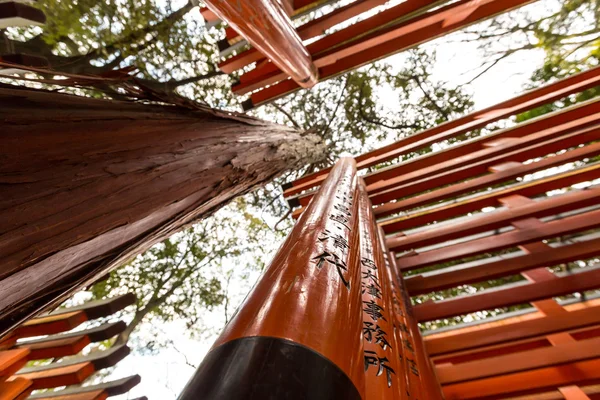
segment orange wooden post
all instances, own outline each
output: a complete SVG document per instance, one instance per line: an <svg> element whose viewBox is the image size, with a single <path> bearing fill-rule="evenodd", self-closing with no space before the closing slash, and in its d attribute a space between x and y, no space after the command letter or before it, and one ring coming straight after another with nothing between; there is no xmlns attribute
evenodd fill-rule
<svg viewBox="0 0 600 400"><path fill-rule="evenodd" d="M392 300L392 289L380 244L378 238L378 233L373 217L372 206L362 180L359 184L359 206L360 252L363 316L363 336L367 399L372 400L416 399L421 398L410 389L410 381L404 361L404 349L397 337L398 326Z"/></svg>
<svg viewBox="0 0 600 400"><path fill-rule="evenodd" d="M363 330L365 337L365 366L383 358L377 353L383 353L397 363L397 374L401 392L386 396L380 383L372 380L367 367L367 391L368 399L388 398L442 400L441 388L436 378L416 322L412 315L412 309L408 295L399 277L394 274L386 248L382 230L376 225L370 201L363 180L359 184L359 204L361 235L361 260L363 283L364 326ZM389 339L394 347L385 354L386 349L376 339L373 346L369 336L378 334L384 338L388 336L379 332L393 332ZM368 350L376 354L367 354ZM383 319L386 315L388 319Z"/></svg>
<svg viewBox="0 0 600 400"><path fill-rule="evenodd" d="M308 88L314 86L318 81L318 72L316 67L313 63L311 57L294 28L280 3L275 0L206 0L207 6L216 14L238 32L256 48L282 70L286 72L299 86Z"/></svg>
<svg viewBox="0 0 600 400"><path fill-rule="evenodd" d="M411 301L403 280L396 265L394 253L390 253L387 258L388 262L388 268L391 273L396 292L400 298L396 301L401 309L402 323L402 329L400 330L404 335L403 342L405 346L410 352L412 358L405 358L413 374L419 377L423 394L421 398L436 400L440 400L444 398L441 391L441 387L435 374L433 367L426 350L424 342L419 329L417 320L413 313ZM380 229L380 236L383 242L383 235Z"/></svg>
<svg viewBox="0 0 600 400"><path fill-rule="evenodd" d="M180 396L180 400L204 398L232 400L254 398L316 399L320 398L364 399L365 383L364 358L361 334L362 330L361 273L359 265L357 179L355 162L348 157L338 162L258 283L221 334Z"/></svg>

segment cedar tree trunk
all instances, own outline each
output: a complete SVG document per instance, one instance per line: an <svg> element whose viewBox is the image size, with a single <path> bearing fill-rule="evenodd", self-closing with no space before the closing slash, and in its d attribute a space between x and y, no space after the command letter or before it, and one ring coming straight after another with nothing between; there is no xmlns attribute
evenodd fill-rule
<svg viewBox="0 0 600 400"><path fill-rule="evenodd" d="M326 147L317 135L300 133L290 128L265 122L246 116L200 108L102 100L4 85L0 85L0 300L0 335L37 312L62 300L74 291L186 226L216 210L235 197L269 181L281 173L322 159Z"/></svg>

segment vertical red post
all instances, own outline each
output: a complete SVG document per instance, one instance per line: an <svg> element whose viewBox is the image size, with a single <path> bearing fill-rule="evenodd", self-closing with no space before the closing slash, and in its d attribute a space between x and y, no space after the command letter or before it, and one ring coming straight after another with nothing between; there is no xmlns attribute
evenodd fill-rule
<svg viewBox="0 0 600 400"><path fill-rule="evenodd" d="M251 44L302 87L309 88L315 85L318 81L318 71L312 60L311 55L303 44L281 4L276 0L207 0L206 4L212 11L225 21Z"/></svg>
<svg viewBox="0 0 600 400"><path fill-rule="evenodd" d="M415 390L420 392L420 396L413 398L436 400L444 400L441 387L435 374L435 370L427 353L419 327L418 323L413 315L412 304L402 276L397 267L394 253L388 253L387 258L390 272L395 292L398 297L397 302L400 309L400 315L401 327L400 332L404 346L407 350L405 360L409 371L408 375L411 381L411 390ZM379 228L379 235L383 245L385 245L383 229Z"/></svg>
<svg viewBox="0 0 600 400"><path fill-rule="evenodd" d="M341 399L354 400L364 399L365 373L362 341L361 278L359 254L359 237L356 164L352 158L344 158L338 162L280 249L264 274L215 343L182 393L179 400L214 399Z"/></svg>
<svg viewBox="0 0 600 400"><path fill-rule="evenodd" d="M360 264L361 262L364 361L366 386L366 400L408 400L405 368L403 364L403 349L396 336L396 325L391 293L392 291L391 282L387 273L381 246L378 239L378 233L372 211L372 206L361 178L359 189Z"/></svg>

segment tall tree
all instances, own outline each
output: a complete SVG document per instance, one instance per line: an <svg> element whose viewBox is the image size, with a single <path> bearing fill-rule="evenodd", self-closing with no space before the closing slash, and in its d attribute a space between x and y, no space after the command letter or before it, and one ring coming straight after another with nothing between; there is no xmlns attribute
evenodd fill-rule
<svg viewBox="0 0 600 400"><path fill-rule="evenodd" d="M151 103L102 100L20 87L1 85L0 90L0 119L3 123L0 174L3 195L0 201L0 254L4 262L0 275L0 316L2 332L48 304L56 301L99 274L109 270L217 209L235 197L269 181L281 173L315 161L322 157L325 149L319 136L241 115L212 110L205 106L178 98L178 103L170 105Z"/></svg>
<svg viewBox="0 0 600 400"><path fill-rule="evenodd" d="M281 196L281 183L332 165L341 154L361 154L465 114L473 108L473 101L466 90L435 78L432 73L437 54L416 49L394 57L394 63L381 61L321 83L311 90L303 90L256 110L253 115L304 130L314 132L323 138L327 146L327 157L316 163L308 164L300 170L291 172L277 181L260 188L254 197L254 204L281 218L289 212L289 208ZM420 153L430 152L432 148L426 147ZM278 226L287 228L291 226L289 222ZM415 157L416 153L407 155L402 158ZM479 135L478 130L469 135ZM393 159L389 164L396 163Z"/></svg>

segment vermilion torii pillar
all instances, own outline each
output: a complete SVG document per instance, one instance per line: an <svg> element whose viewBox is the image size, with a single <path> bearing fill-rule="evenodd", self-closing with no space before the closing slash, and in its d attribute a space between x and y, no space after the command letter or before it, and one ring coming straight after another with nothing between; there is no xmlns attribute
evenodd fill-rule
<svg viewBox="0 0 600 400"><path fill-rule="evenodd" d="M180 400L213 399L335 399L358 400L364 398L365 377L363 367L361 292L359 256L356 165L352 159L346 158L339 161L257 284L222 333L180 396Z"/></svg>
<svg viewBox="0 0 600 400"><path fill-rule="evenodd" d="M363 338L366 388L367 398L371 400L405 400L412 399L407 389L406 376L406 368L404 364L403 348L396 334L397 325L395 321L395 311L393 307L391 284L379 242L377 229L373 219L371 204L361 178L359 185L360 247L362 309L363 317Z"/></svg>
<svg viewBox="0 0 600 400"><path fill-rule="evenodd" d="M356 164L351 158L343 158L335 166L282 246L258 283L221 334L180 396L179 400L194 400L200 398L224 400L259 399L360 399L437 400L442 398L439 385L429 375L420 334L407 313L406 299L393 286L398 284L385 258L385 248L377 229L364 183L356 174Z"/></svg>
<svg viewBox="0 0 600 400"><path fill-rule="evenodd" d="M396 315L398 316L399 332L404 346L407 350L405 360L410 369L407 373L407 377L411 383L410 389L415 393L419 392L420 397L413 397L419 399L443 400L444 397L433 366L427 353L413 310L410 298L403 279L399 272L396 262L396 258L394 253L386 253L386 262L394 290L394 296L397 296L395 302L399 309ZM379 227L380 238L383 239L383 230Z"/></svg>

